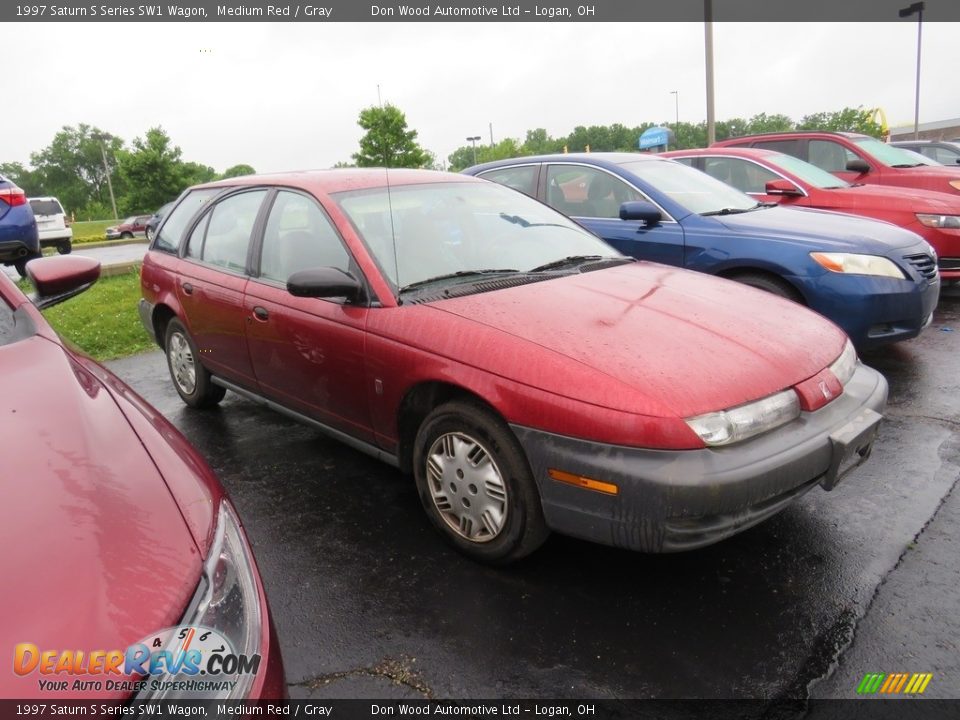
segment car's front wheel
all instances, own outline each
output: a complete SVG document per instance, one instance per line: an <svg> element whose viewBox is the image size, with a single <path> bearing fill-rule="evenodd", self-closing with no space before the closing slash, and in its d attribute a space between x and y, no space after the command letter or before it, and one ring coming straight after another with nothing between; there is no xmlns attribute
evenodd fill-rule
<svg viewBox="0 0 960 720"><path fill-rule="evenodd" d="M799 303L804 304L803 299L797 291L785 281L774 276L757 273L746 273L737 275L730 278L736 281Z"/></svg>
<svg viewBox="0 0 960 720"><path fill-rule="evenodd" d="M147 227L144 232L145 238L148 242L152 241L152 237L153 237L151 229Z"/></svg>
<svg viewBox="0 0 960 720"><path fill-rule="evenodd" d="M549 534L544 520L538 492L525 455L516 438L503 421L480 404L454 400L432 410L418 431L414 451L414 473L420 498L431 521L460 551L477 560L494 564L505 564L521 558L538 548Z"/></svg>
<svg viewBox="0 0 960 720"><path fill-rule="evenodd" d="M186 329L178 319L171 319L167 326L165 337L165 347L168 366L173 384L183 401L188 405L195 408L212 407L222 400L226 392L224 388L213 383L209 372L199 361L196 345Z"/></svg>
<svg viewBox="0 0 960 720"><path fill-rule="evenodd" d="M130 232L122 232L120 236L121 239L132 239L134 235Z"/></svg>

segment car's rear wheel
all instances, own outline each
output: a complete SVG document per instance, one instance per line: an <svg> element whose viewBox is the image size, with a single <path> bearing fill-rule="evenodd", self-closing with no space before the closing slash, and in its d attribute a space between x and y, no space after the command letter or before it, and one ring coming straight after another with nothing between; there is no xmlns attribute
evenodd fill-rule
<svg viewBox="0 0 960 720"><path fill-rule="evenodd" d="M494 564L504 564L522 558L540 546L549 533L544 520L538 492L525 455L518 441L504 422L479 404L454 400L434 409L422 424L417 434L414 450L414 473L421 501L432 522L458 550L477 560Z"/></svg>
<svg viewBox="0 0 960 720"><path fill-rule="evenodd" d="M57 252L62 255L70 254L72 250L72 246L71 242L68 241L57 244Z"/></svg>
<svg viewBox="0 0 960 720"><path fill-rule="evenodd" d="M209 373L198 360L197 348L188 331L178 319L171 319L167 326L165 337L165 348L168 366L174 386L183 401L189 406L196 408L212 407L221 401L225 395L226 389L214 384Z"/></svg>
<svg viewBox="0 0 960 720"><path fill-rule="evenodd" d="M14 266L21 278L27 277L26 268L27 263L32 260L41 257L41 254L30 254L17 259L14 262Z"/></svg>
<svg viewBox="0 0 960 720"><path fill-rule="evenodd" d="M743 273L729 278L736 281L799 303L804 304L802 296L790 285L784 281L774 276L757 273Z"/></svg>

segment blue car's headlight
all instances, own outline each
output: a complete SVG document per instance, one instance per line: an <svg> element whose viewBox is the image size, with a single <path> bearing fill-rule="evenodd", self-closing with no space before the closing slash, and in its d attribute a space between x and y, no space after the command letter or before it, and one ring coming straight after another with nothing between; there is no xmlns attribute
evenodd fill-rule
<svg viewBox="0 0 960 720"><path fill-rule="evenodd" d="M811 252L810 257L817 263L829 271L838 273L888 277L899 279L906 279L907 277L901 269L887 257L863 254L824 252Z"/></svg>

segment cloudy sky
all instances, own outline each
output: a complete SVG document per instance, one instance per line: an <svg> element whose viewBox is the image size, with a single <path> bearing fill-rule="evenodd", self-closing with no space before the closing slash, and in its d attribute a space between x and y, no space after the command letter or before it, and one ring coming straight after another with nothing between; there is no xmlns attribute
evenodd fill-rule
<svg viewBox="0 0 960 720"><path fill-rule="evenodd" d="M160 124L183 150L184 158L222 169L243 162L263 171L328 167L357 151L359 110L382 99L403 109L423 145L443 160L470 135L505 137L522 138L528 128L544 127L553 135L565 135L578 125L672 121L675 112L673 90L679 91L679 119L694 122L705 119L703 24L599 23L256 24L47 23L7 25L2 46L7 68L4 109L0 114L0 161L29 162L29 154L46 146L61 127L86 122L129 140ZM717 119L779 112L793 117L850 106L883 107L892 126L913 123L917 23L907 21L869 24L714 24ZM921 122L960 117L956 55L959 24L924 23Z"/></svg>

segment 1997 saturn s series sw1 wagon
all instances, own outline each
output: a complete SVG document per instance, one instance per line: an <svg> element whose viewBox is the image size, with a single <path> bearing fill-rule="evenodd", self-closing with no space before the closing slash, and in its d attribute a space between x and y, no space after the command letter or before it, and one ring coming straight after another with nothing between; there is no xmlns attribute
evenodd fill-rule
<svg viewBox="0 0 960 720"><path fill-rule="evenodd" d="M557 212L515 191L471 176L383 169L322 171L236 178L190 188L161 224L143 264L140 315L165 352L175 389L189 406L214 406L228 389L298 419L413 474L424 508L437 528L460 550L481 561L504 563L537 549L551 530L602 543L651 552L691 549L712 543L767 518L816 485L829 490L869 455L888 392L884 377L859 362L852 344L838 327L796 303L726 280L626 257Z"/></svg>

